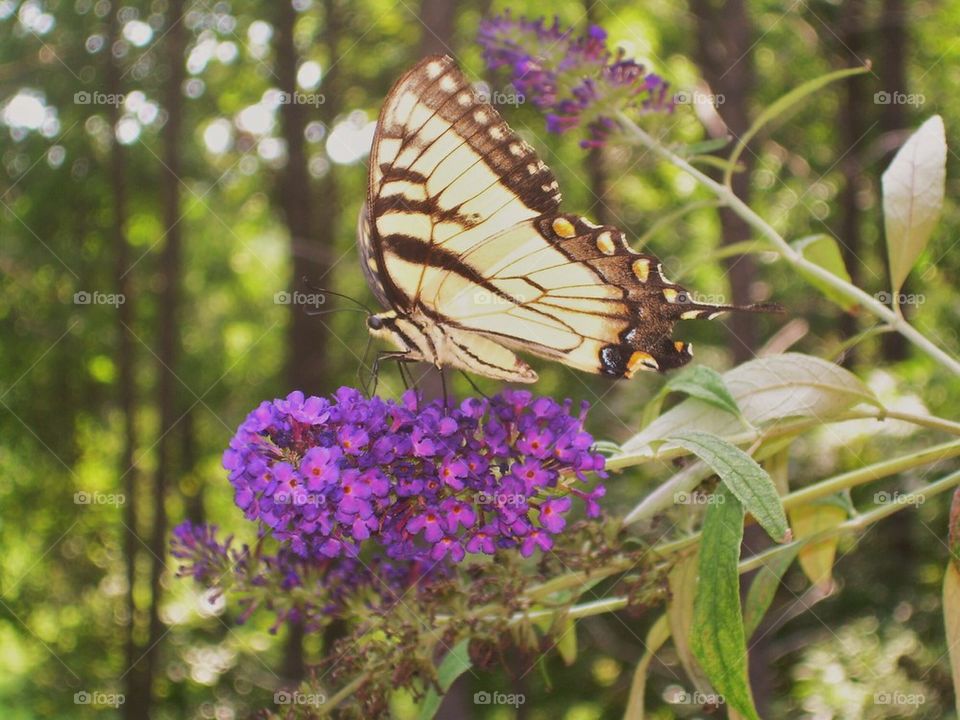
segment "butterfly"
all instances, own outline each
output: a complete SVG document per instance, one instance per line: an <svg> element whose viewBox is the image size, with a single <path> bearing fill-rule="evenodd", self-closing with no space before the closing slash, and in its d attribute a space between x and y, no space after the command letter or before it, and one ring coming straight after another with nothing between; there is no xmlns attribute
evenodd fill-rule
<svg viewBox="0 0 960 720"><path fill-rule="evenodd" d="M359 218L358 243L365 279L386 312L368 316L370 334L390 341L398 348L393 357L453 367L505 381L533 383L539 376L515 351L530 353L590 373L629 379L642 370L665 371L682 366L692 358L691 344L670 338L675 323L680 319L711 318L727 310L767 311L768 306L711 305L695 302L684 288L667 279L657 258L631 250L621 229L561 211L559 186L551 170L474 88L450 57L433 55L422 60L394 84L382 107L371 151L367 197Z"/></svg>

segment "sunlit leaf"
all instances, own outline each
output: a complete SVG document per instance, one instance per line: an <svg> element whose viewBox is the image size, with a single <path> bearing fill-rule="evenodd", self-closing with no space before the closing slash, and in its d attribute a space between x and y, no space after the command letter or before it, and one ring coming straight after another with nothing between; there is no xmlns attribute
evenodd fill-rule
<svg viewBox="0 0 960 720"><path fill-rule="evenodd" d="M723 439L708 433L689 431L670 438L672 442L692 452L713 469L727 487L774 540L778 542L784 542L790 540L790 532L780 497L772 480L763 468L746 453Z"/></svg>
<svg viewBox="0 0 960 720"><path fill-rule="evenodd" d="M578 644L575 620L567 615L564 615L555 628L557 635L556 648L564 663L568 666L572 665L576 660L578 652Z"/></svg>
<svg viewBox="0 0 960 720"><path fill-rule="evenodd" d="M738 563L743 532L743 509L738 500L724 485L717 490L725 500L708 505L703 528L699 564L699 577L694 612L694 622L697 629L692 638L692 649L707 677L729 705L753 720L758 718L748 680L746 643L741 613Z"/></svg>
<svg viewBox="0 0 960 720"><path fill-rule="evenodd" d="M826 421L856 405L863 403L879 406L879 402L870 389L853 374L841 367L822 359L798 353L786 353L745 362L723 374L724 383L741 410L744 419L737 418L698 398L689 398L661 415L623 445L623 452L632 456L652 456L655 451L654 445L686 430L699 430L723 437L731 437L780 419L795 417L811 417ZM614 457L610 464L617 465Z"/></svg>
<svg viewBox="0 0 960 720"><path fill-rule="evenodd" d="M834 238L825 234L815 234L797 240L791 245L806 259L848 283L852 282L838 244ZM834 303L848 311L856 307L856 303L837 291L830 285L817 276L799 267L799 271L809 283L815 287Z"/></svg>
<svg viewBox="0 0 960 720"><path fill-rule="evenodd" d="M895 294L899 291L918 257L925 247L939 219L944 197L946 155L947 151L944 126L941 116L935 115L925 122L900 149L882 176L883 205L886 241L889 260L891 288Z"/></svg>
<svg viewBox="0 0 960 720"><path fill-rule="evenodd" d="M848 512L841 504L827 500L794 508L789 511L791 526L797 539L805 538L838 526L847 519ZM799 552L799 563L805 574L812 584L826 590L832 585L832 573L838 541L836 536L802 546Z"/></svg>
<svg viewBox="0 0 960 720"><path fill-rule="evenodd" d="M437 668L437 682L441 690L440 694L433 686L428 689L420 708L419 720L427 720L433 718L440 706L442 699L442 693L446 693L456 679L472 667L472 663L469 657L469 639L464 639L454 646L446 655Z"/></svg>
<svg viewBox="0 0 960 720"><path fill-rule="evenodd" d="M645 704L644 699L648 669L657 651L666 641L670 636L669 627L666 616L662 614L647 633L644 644L645 650L638 663L633 676L625 718L632 720L643 720L645 713Z"/></svg>

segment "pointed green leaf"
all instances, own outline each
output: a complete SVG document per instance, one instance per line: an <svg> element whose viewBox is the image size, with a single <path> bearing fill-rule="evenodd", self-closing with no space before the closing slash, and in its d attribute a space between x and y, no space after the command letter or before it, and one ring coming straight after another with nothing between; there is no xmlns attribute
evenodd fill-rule
<svg viewBox="0 0 960 720"><path fill-rule="evenodd" d="M437 669L437 680L442 693L437 692L436 688L432 686L428 689L420 708L419 720L429 720L434 717L441 704L443 693L447 692L457 678L473 666L469 656L469 638L461 641L449 650Z"/></svg>
<svg viewBox="0 0 960 720"><path fill-rule="evenodd" d="M941 116L935 115L925 122L899 150L888 168L882 175L883 209L892 292L898 293L914 264L926 245L939 219L944 197L946 156L947 152L944 126Z"/></svg>
<svg viewBox="0 0 960 720"><path fill-rule="evenodd" d="M825 234L815 234L797 240L791 245L807 259L848 283L852 282L838 244L834 238ZM848 311L856 307L855 303L818 277L801 268L799 271L807 281L821 292L834 303Z"/></svg>
<svg viewBox="0 0 960 720"><path fill-rule="evenodd" d="M776 542L787 542L791 536L783 506L772 479L763 468L746 453L723 439L711 434L697 431L690 431L668 439L693 453L712 468L739 501Z"/></svg>
<svg viewBox="0 0 960 720"><path fill-rule="evenodd" d="M767 560L757 572L752 582L744 603L743 617L745 633L745 637L749 639L756 630L769 608L779 587L783 576L795 558L797 553L796 548L789 548L777 553Z"/></svg>
<svg viewBox="0 0 960 720"><path fill-rule="evenodd" d="M743 532L743 508L733 494L722 485L718 490L724 501L708 505L700 545L699 576L694 612L694 621L698 632L693 634L692 649L702 668L718 692L723 695L727 704L752 720L759 720L748 681L746 641L741 613L738 563Z"/></svg>
<svg viewBox="0 0 960 720"><path fill-rule="evenodd" d="M740 416L740 409L725 383L722 375L711 368L704 366L693 366L671 378L664 388L673 392L681 392L704 401L736 416Z"/></svg>
<svg viewBox="0 0 960 720"><path fill-rule="evenodd" d="M675 563L668 576L670 599L667 608L667 616L674 647L688 677L696 689L705 694L713 692L702 670L697 663L690 646L694 625L694 603L696 595L699 560L699 552L694 552Z"/></svg>

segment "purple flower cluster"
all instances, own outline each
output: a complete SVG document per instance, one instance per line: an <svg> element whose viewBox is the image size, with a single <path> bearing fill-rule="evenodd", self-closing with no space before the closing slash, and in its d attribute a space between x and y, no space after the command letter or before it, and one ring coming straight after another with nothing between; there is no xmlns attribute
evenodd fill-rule
<svg viewBox="0 0 960 720"><path fill-rule="evenodd" d="M562 30L557 18L549 26L543 18L533 21L523 18L515 19L508 11L503 15L484 20L477 39L483 48L485 61L491 69L510 68L513 86L547 114L548 131L561 133L576 127L586 128L590 137L581 141L583 147L601 146L618 127L612 116L617 110L638 109L644 112L670 112L673 108L672 99L667 96L667 83L658 75L646 72L643 66L626 57L621 49L611 53L607 46L606 32L598 26L591 26L584 36L576 36L571 29Z"/></svg>
<svg viewBox="0 0 960 720"><path fill-rule="evenodd" d="M564 403L518 391L507 391L488 399L469 398L455 408L444 408L439 401L423 405L412 391L398 402L365 397L351 388L341 388L332 398L306 397L300 392L261 405L246 418L222 459L235 489L235 501L249 519L258 521L262 534L271 534L299 558L316 561L356 557L365 540L380 547L390 560L434 563L445 558L458 562L468 553L494 554L500 548L518 548L524 557L553 546L553 536L563 531L574 496L584 500L588 516L598 515L602 485L589 492L572 485L589 471L603 471L603 457L592 451L593 438L582 429L586 406L573 416L570 401Z"/></svg>

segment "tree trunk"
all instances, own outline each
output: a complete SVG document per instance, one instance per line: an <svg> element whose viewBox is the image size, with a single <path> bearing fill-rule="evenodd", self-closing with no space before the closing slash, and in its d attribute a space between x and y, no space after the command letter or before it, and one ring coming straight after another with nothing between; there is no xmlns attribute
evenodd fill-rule
<svg viewBox="0 0 960 720"><path fill-rule="evenodd" d="M150 540L150 587L149 632L143 658L144 670L140 691L144 698L151 698L158 665L160 642L165 632L159 614L162 592L161 582L167 545L167 525L166 502L175 468L175 448L176 434L172 432L177 421L179 379L177 375L179 352L178 316L182 265L179 190L182 157L181 136L184 109L181 89L185 70L184 55L186 39L183 20L184 0L170 0L168 12L169 26L165 39L168 76L165 83L164 98L167 120L163 130L163 142L161 182L162 212L165 234L165 244L160 257L159 340L157 351L158 403L160 416L156 471L154 478Z"/></svg>
<svg viewBox="0 0 960 720"><path fill-rule="evenodd" d="M117 347L116 352L117 374L116 395L123 425L118 471L125 498L122 536L127 584L125 599L126 624L124 642L124 668L134 668L141 651L137 641L138 610L135 602L136 566L140 551L139 525L136 510L137 475L134 466L134 454L136 446L136 429L135 425L136 395L133 343L131 333L135 315L133 289L130 274L130 251L126 234L127 215L126 168L123 146L115 140L111 144L109 160L109 180L113 202L112 235L115 292L125 301L116 308ZM149 710L144 698L135 694L135 670L125 676L125 694L130 701L123 705L124 717L130 719L146 717ZM105 70L107 93L116 96L122 95L121 69L113 53L105 53L107 63ZM119 36L119 23L116 10L111 8L107 21L107 46L111 48ZM107 105L111 127L115 127L120 118L119 105Z"/></svg>
<svg viewBox="0 0 960 720"><path fill-rule="evenodd" d="M866 89L864 76L856 75L845 80L845 94L841 111L837 156L842 157L840 168L845 180L841 196L841 217L840 242L844 263L853 283L858 287L862 287L862 246L860 224L860 214L857 199L862 171L861 140L866 130ZM847 61L843 62L844 67L860 66L864 47L864 0L845 0L840 12L840 51ZM841 318L841 332L845 339L855 336L858 331L857 317L845 312ZM842 362L849 367L855 363L855 349L849 349Z"/></svg>
<svg viewBox="0 0 960 720"><path fill-rule="evenodd" d="M736 141L750 126L749 102L754 86L754 71L752 55L753 30L744 0L732 0L723 3L710 0L691 0L691 8L696 18L697 36L696 58L702 74L714 94L725 100L716 108ZM730 347L737 363L753 358L758 336L755 316L747 313L734 313L729 321L733 337ZM756 276L755 262L749 255L731 257L726 262L733 304L751 303L750 288ZM731 244L751 239L751 229L741 218L727 208L721 208L719 212L724 244ZM744 170L733 175L732 190L742 201L749 202L749 183L753 165L753 156L749 148L740 159Z"/></svg>
<svg viewBox="0 0 960 720"><path fill-rule="evenodd" d="M281 175L279 185L279 204L290 236L293 273L292 283L295 288L306 284L305 291L310 292L323 277L328 265L327 258L335 240L337 211L336 192L331 171L327 175L324 191L320 195L324 222L317 225L314 211L317 203L310 178L304 132L309 120L309 112L313 105L287 102L280 109L284 137L287 145L287 163ZM326 345L327 331L320 317L307 314L313 306L291 303L288 344L287 379L291 389L299 389L308 394L324 393L327 378ZM290 2L285 0L275 5L276 15L275 32L276 72L281 90L291 99L297 91L296 78L300 60L294 41L294 27L298 14ZM321 105L329 131L333 116L328 110L327 103L335 104L329 86L332 79L329 74L324 80L325 103ZM337 71L337 64L332 64L331 75ZM327 16L328 33L331 18Z"/></svg>
<svg viewBox="0 0 960 720"><path fill-rule="evenodd" d="M907 79L907 56L908 36L905 0L884 0L880 16L879 39L882 52L878 53L877 71L880 77L881 89L891 98L904 95L908 92ZM884 134L904 129L908 125L907 106L902 102L889 102L880 106L879 128ZM880 341L885 359L889 362L905 359L908 355L909 346L900 333L885 333ZM882 166L886 167L896 151L892 151L883 161ZM883 255L885 267L888 269L888 257L884 248ZM887 272L883 288L888 284L889 271Z"/></svg>

